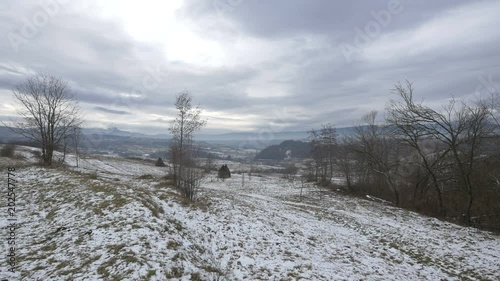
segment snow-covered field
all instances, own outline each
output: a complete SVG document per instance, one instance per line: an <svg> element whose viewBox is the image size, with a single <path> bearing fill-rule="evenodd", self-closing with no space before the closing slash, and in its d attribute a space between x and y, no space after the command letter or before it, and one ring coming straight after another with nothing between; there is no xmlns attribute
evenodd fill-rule
<svg viewBox="0 0 500 281"><path fill-rule="evenodd" d="M50 169L29 165L29 160L14 160L0 158L4 188L6 188L6 166L17 164L15 176L18 181L16 190L17 208L16 252L18 261L15 277L20 280L335 280L500 280L500 237L484 231L458 226L378 203L324 191L310 185L306 186L300 198L300 182L292 183L273 176L244 176L237 174L223 182L210 175L203 184L199 202L191 204L179 197L163 177L169 168L154 167L151 163L113 158L93 158L81 160L79 168L72 167L75 159L68 157L69 168ZM0 219L0 227L4 228L8 223L6 217L7 211L3 210ZM7 264L2 256L0 277L6 276ZM1 254L7 253L7 239L2 240ZM31 153L19 152L29 158ZM3 228L1 237L7 237Z"/></svg>

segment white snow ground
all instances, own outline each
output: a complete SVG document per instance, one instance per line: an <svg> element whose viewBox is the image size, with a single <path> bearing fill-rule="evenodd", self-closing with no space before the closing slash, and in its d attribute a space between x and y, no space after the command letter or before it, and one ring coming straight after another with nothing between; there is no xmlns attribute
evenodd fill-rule
<svg viewBox="0 0 500 281"><path fill-rule="evenodd" d="M9 276L16 280L330 280L500 280L500 237L490 233L451 224L378 203L329 192L321 192L315 187L306 187L300 199L300 183L292 183L273 176L246 176L243 187L241 175L235 174L225 182L217 181L213 174L203 183L200 203L189 204L177 196L161 177L166 174L166 168L158 168L149 163L113 158L83 159L79 168L49 169L31 165L30 152L19 152L29 159L20 161L0 158L3 185L2 190L6 189L6 166L17 164L16 178L19 182L16 191L18 228L16 234L16 244L18 263L15 275L6 275L7 266L2 256L0 277ZM4 207L0 218L1 236L6 237L6 211ZM2 239L1 255L8 253L6 239ZM75 160L70 157L67 162L73 165ZM6 199L4 194L1 205L5 206Z"/></svg>

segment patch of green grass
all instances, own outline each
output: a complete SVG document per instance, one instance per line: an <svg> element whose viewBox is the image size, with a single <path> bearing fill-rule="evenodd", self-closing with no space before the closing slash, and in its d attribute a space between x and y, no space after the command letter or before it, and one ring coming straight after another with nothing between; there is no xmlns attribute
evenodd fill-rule
<svg viewBox="0 0 500 281"><path fill-rule="evenodd" d="M191 273L191 275L190 280L193 281L202 281L201 277L199 272L194 272L196 273Z"/></svg>
<svg viewBox="0 0 500 281"><path fill-rule="evenodd" d="M149 200L145 199L141 199L141 203L150 210L153 215L158 218L160 217L160 213L164 213L164 210L155 203Z"/></svg>
<svg viewBox="0 0 500 281"><path fill-rule="evenodd" d="M104 214L101 209L100 207L94 207L93 210L94 214L95 214L99 216L103 216Z"/></svg>
<svg viewBox="0 0 500 281"><path fill-rule="evenodd" d="M185 260L185 259L182 253L176 253L172 259L170 259L174 262L181 261Z"/></svg>
<svg viewBox="0 0 500 281"><path fill-rule="evenodd" d="M114 256L112 257L100 265L97 270L97 273L101 275L106 280L121 280L119 276L113 276L113 279L110 279L110 272L107 270L116 264L119 258L118 256Z"/></svg>
<svg viewBox="0 0 500 281"><path fill-rule="evenodd" d="M114 223L105 223L103 224L102 224L98 226L97 227L97 228L102 229L108 229L115 225Z"/></svg>
<svg viewBox="0 0 500 281"><path fill-rule="evenodd" d="M70 262L68 261L63 261L57 265L56 268L58 270L59 270L70 265Z"/></svg>
<svg viewBox="0 0 500 281"><path fill-rule="evenodd" d="M130 251L129 251L122 256L122 260L128 264L131 263L137 263L140 261L136 258L136 254L134 252Z"/></svg>
<svg viewBox="0 0 500 281"><path fill-rule="evenodd" d="M478 280L483 281L492 280L490 279L485 277L476 272L472 269L469 269L465 270L460 273L459 273L458 277L460 277L460 280Z"/></svg>
<svg viewBox="0 0 500 281"><path fill-rule="evenodd" d="M178 248L181 244L175 241L171 240L169 240L167 244L167 249L174 249Z"/></svg>
<svg viewBox="0 0 500 281"><path fill-rule="evenodd" d="M184 229L181 222L175 219L167 219L168 222L174 225L175 229L178 231L182 231Z"/></svg>
<svg viewBox="0 0 500 281"><path fill-rule="evenodd" d="M120 208L128 204L128 200L123 196L119 194L114 194L113 197L113 199L109 200L102 201L99 205L99 208L102 209L106 209L110 207Z"/></svg>
<svg viewBox="0 0 500 281"><path fill-rule="evenodd" d="M191 245L191 247L201 254L204 254L206 250L201 246L196 244L192 244L194 245Z"/></svg>
<svg viewBox="0 0 500 281"><path fill-rule="evenodd" d="M218 268L212 265L204 265L200 267L207 272L212 273L223 274L222 270L221 270Z"/></svg>
<svg viewBox="0 0 500 281"><path fill-rule="evenodd" d="M47 267L41 265L37 265L37 266L30 270L33 271L34 271L34 272L46 269Z"/></svg>
<svg viewBox="0 0 500 281"><path fill-rule="evenodd" d="M54 251L57 247L56 243L54 242L51 243L40 248L40 250L45 251Z"/></svg>
<svg viewBox="0 0 500 281"><path fill-rule="evenodd" d="M116 245L106 245L106 249L112 253L114 255L118 255L121 250L125 247L126 247L126 244L120 244Z"/></svg>
<svg viewBox="0 0 500 281"><path fill-rule="evenodd" d="M17 258L19 262L24 261L36 261L48 259L52 254L53 253L46 253L38 254L38 252L30 252L32 253L28 253L25 255L21 255Z"/></svg>
<svg viewBox="0 0 500 281"><path fill-rule="evenodd" d="M146 277L149 281L153 276L157 275L156 274L156 270L152 269L149 269L147 274Z"/></svg>
<svg viewBox="0 0 500 281"><path fill-rule="evenodd" d="M84 239L83 240L83 236L80 236L75 240L75 244L78 245L82 244Z"/></svg>
<svg viewBox="0 0 500 281"><path fill-rule="evenodd" d="M163 190L171 188L174 188L174 184L173 181L169 180L162 180L154 186L154 188L159 190Z"/></svg>
<svg viewBox="0 0 500 281"><path fill-rule="evenodd" d="M184 268L180 267L173 267L168 273L167 271L166 277L169 278L181 278L184 274Z"/></svg>
<svg viewBox="0 0 500 281"><path fill-rule="evenodd" d="M98 208L102 210L103 209L105 209L109 207L112 203L112 201L110 200L105 200L107 201L103 201L100 203L99 204Z"/></svg>
<svg viewBox="0 0 500 281"><path fill-rule="evenodd" d="M299 273L291 271L290 270L287 274L287 277L290 277L290 280L300 280L300 278Z"/></svg>
<svg viewBox="0 0 500 281"><path fill-rule="evenodd" d="M46 219L51 220L55 217L56 214L59 209L60 208L54 208L46 215Z"/></svg>
<svg viewBox="0 0 500 281"><path fill-rule="evenodd" d="M399 245L394 242L390 242L389 245L391 247L395 249L399 249L400 248Z"/></svg>
<svg viewBox="0 0 500 281"><path fill-rule="evenodd" d="M97 273L107 279L109 275L109 272L107 271L105 266L101 265L99 268L98 266Z"/></svg>
<svg viewBox="0 0 500 281"><path fill-rule="evenodd" d="M172 191L164 191L166 192L162 192L158 197L159 199L163 201L167 201L167 199L175 199L179 197L180 195Z"/></svg>
<svg viewBox="0 0 500 281"><path fill-rule="evenodd" d="M89 183L89 185L88 186L91 191L95 193L103 192L104 193L111 193L112 190L109 187L99 183Z"/></svg>
<svg viewBox="0 0 500 281"><path fill-rule="evenodd" d="M160 188L162 188L161 193L157 195L159 199L163 201L167 201L171 200L177 203L178 203L184 207L188 207L194 209L198 209L202 211L208 211L208 207L212 204L209 202L199 201L193 202L189 200L189 199L182 196L173 190L164 191L164 189L165 185L160 183L155 187ZM167 187L173 188L173 186L169 186ZM169 206L173 206L170 202Z"/></svg>
<svg viewBox="0 0 500 281"><path fill-rule="evenodd" d="M88 266L94 262L100 259L102 255L97 255L93 257L91 257L89 258L84 261L79 267L79 269L84 268Z"/></svg>
<svg viewBox="0 0 500 281"><path fill-rule="evenodd" d="M136 178L138 179L154 179L154 177L150 174L144 174L146 175L142 175L138 177Z"/></svg>
<svg viewBox="0 0 500 281"><path fill-rule="evenodd" d="M428 256L421 252L417 252L417 253L410 251L408 251L404 252L414 259L419 263L425 265L429 265L433 264L433 260Z"/></svg>

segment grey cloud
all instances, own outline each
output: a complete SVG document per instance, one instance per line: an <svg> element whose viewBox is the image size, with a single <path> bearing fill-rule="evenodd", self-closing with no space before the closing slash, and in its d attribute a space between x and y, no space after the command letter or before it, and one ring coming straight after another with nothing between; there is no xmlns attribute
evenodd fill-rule
<svg viewBox="0 0 500 281"><path fill-rule="evenodd" d="M162 118L158 118L157 119L149 120L152 122L169 123L169 120L167 120Z"/></svg>
<svg viewBox="0 0 500 281"><path fill-rule="evenodd" d="M438 13L446 9L468 1L463 0L459 1L446 0L442 1L426 2L407 0L385 0L365 1L361 0L345 1L315 0L317 1L297 0L253 1L249 0L235 1L220 0L216 1L188 0L180 14L201 21L206 26L214 26L204 21L209 21L216 26L221 22L228 21L232 23L237 32L246 33L261 37L285 37L300 34L331 34L337 36L344 37L352 35L355 27L364 28L365 24L374 19L371 13L387 9L389 3L395 2L403 8L404 15L396 15L390 20L394 23L387 26L386 31L405 28L413 26L431 18ZM223 3L222 8L215 3Z"/></svg>
<svg viewBox="0 0 500 281"><path fill-rule="evenodd" d="M95 106L94 109L100 111L112 114L123 115L130 115L131 113L127 111L115 110L106 108L99 106Z"/></svg>
<svg viewBox="0 0 500 281"><path fill-rule="evenodd" d="M272 45L282 40L294 41L289 48L283 50L273 58L259 64L213 67L205 67L179 62L168 61L162 47L139 42L128 35L121 23L103 19L80 13L69 4L26 44L21 45L18 53L14 52L6 36L11 32L21 32L23 17L30 17L37 9L37 1L9 2L9 13L3 13L0 22L0 34L4 36L0 43L0 89L10 90L30 72L42 72L54 74L68 81L86 108L108 114L144 116L144 123L157 122L159 126L122 125L139 130L151 131L158 127L175 114L173 105L176 94L187 89L193 96L193 101L207 111L222 112L222 116L214 117L218 121L238 122L241 115L258 116L256 129L307 130L329 121L340 127L354 124L363 114L372 109L383 110L391 95L390 91L398 81L410 80L414 82L417 96L431 103L445 100L452 94L458 97L469 97L480 85L479 76L491 75L495 81L500 81L500 60L497 49L500 44L500 36L492 36L473 45L461 41L451 46L440 45L445 37L434 39L438 47L421 53L401 55L397 57L387 54L387 58L367 57L348 62L339 49L338 42L354 40L354 28L363 26L372 19L370 12L384 9L390 0L364 1L256 1L244 0L220 19L212 1L188 0L178 14L179 19L197 28L200 34L224 44L231 44L241 38L258 38ZM402 31L402 40L411 35L413 30L449 9L463 5L467 1L451 1L427 2L400 0L405 9L382 32L381 36ZM285 96L253 97L249 91L251 87L265 84L286 87ZM158 84L153 87L144 87L144 80L150 78L151 68L159 68ZM309 38L320 38L321 42L311 46L306 43ZM477 31L499 35L494 25L490 30ZM155 118L146 114L157 114L166 118ZM480 1L486 5L495 1ZM228 130L240 128L223 128Z"/></svg>

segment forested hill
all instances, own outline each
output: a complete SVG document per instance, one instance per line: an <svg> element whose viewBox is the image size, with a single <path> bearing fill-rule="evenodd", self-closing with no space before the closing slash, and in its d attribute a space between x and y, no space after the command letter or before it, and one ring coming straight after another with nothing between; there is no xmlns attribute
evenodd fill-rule
<svg viewBox="0 0 500 281"><path fill-rule="evenodd" d="M272 145L264 149L256 155L255 159L283 160L286 156L287 151L291 151L291 158L299 158L301 159L309 157L311 148L309 143L300 141L291 140L287 140L277 145Z"/></svg>

